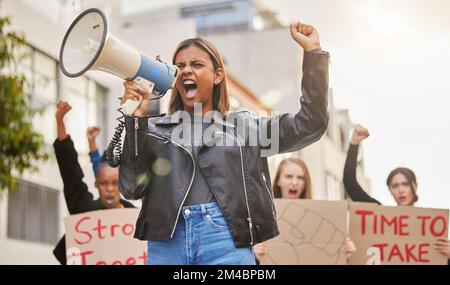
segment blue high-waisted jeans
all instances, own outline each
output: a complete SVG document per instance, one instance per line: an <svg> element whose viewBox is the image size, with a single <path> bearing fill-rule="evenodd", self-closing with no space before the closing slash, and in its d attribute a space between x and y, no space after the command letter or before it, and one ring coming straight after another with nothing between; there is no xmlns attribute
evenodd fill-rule
<svg viewBox="0 0 450 285"><path fill-rule="evenodd" d="M148 259L147 264L152 265L162 264L181 265L255 265L255 257L251 247L241 248L236 248L229 229L219 206L217 203L210 203L183 207L179 218L173 238L162 241L148 241Z"/></svg>

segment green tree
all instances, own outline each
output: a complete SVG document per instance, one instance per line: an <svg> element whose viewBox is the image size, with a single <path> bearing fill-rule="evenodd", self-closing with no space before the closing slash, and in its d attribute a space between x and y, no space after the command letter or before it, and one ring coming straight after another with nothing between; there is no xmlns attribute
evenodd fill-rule
<svg viewBox="0 0 450 285"><path fill-rule="evenodd" d="M0 191L5 189L14 190L16 182L13 174L17 174L21 175L25 170L30 171L37 171L37 162L48 159L48 155L44 149L44 139L42 135L34 131L31 121L34 115L41 111L31 106L31 95L24 91L29 81L24 74L17 71L21 61L30 55L23 51L26 44L24 37L10 29L10 18L0 16L0 104L1 108L0 115Z"/></svg>

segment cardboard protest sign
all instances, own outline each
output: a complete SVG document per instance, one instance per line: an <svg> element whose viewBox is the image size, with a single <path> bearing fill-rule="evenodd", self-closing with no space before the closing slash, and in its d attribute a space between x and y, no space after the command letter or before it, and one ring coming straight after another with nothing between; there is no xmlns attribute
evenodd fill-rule
<svg viewBox="0 0 450 285"><path fill-rule="evenodd" d="M107 264L114 265L142 265L146 264L147 258L147 253L146 242L135 239L133 237L135 230L135 223L139 213L139 209L126 208L128 209L119 209L103 210L88 212L82 214L72 215L65 218L67 265L103 265Z"/></svg>
<svg viewBox="0 0 450 285"><path fill-rule="evenodd" d="M356 245L357 251L350 259L349 264L438 264L447 265L447 259L444 255L437 253L432 246L437 238L448 238L448 224L449 210L419 208L413 207L389 207L366 203L350 203L349 207L350 213L350 236Z"/></svg>
<svg viewBox="0 0 450 285"><path fill-rule="evenodd" d="M259 262L265 265L273 264L280 265L329 264L346 264L346 258L343 250L347 229L347 223L348 203L345 201L319 201L292 199L275 199L275 205L278 215L278 224L280 231L280 235L266 242L266 253Z"/></svg>

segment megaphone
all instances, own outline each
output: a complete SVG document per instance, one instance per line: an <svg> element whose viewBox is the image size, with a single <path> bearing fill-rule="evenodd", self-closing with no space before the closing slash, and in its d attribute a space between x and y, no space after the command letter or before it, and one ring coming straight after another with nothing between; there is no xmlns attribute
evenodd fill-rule
<svg viewBox="0 0 450 285"><path fill-rule="evenodd" d="M162 62L158 58L154 60L120 41L108 32L108 24L105 14L99 9L95 8L91 8L84 11L73 21L65 35L61 47L59 57L60 67L63 73L69 77L76 77L80 76L89 70L100 70L114 75L125 80L133 80L148 90L151 95L151 99L157 99L161 97L170 89L174 87L178 73L178 68ZM141 102L142 98L138 101L128 100L121 106L123 114L131 116Z"/></svg>

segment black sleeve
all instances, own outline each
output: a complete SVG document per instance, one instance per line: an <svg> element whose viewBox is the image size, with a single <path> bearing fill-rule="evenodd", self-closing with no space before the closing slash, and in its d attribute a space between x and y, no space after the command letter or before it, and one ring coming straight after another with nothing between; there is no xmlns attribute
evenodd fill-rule
<svg viewBox="0 0 450 285"><path fill-rule="evenodd" d="M343 182L347 193L353 201L360 202L365 202L376 203L381 205L381 203L375 199L369 196L362 188L357 181L356 176L357 162L357 158L359 145L352 145L351 143L347 153L347 156L344 168L343 178Z"/></svg>
<svg viewBox="0 0 450 285"><path fill-rule="evenodd" d="M70 214L75 214L91 210L94 200L93 194L89 192L87 185L82 180L84 175L78 161L78 156L70 136L64 140L55 140L54 144L55 154L64 186L64 193L66 204Z"/></svg>
<svg viewBox="0 0 450 285"><path fill-rule="evenodd" d="M66 251L65 234L59 241L55 248L54 247L53 253L55 257L61 265L65 265L67 264L66 257Z"/></svg>
<svg viewBox="0 0 450 285"><path fill-rule="evenodd" d="M326 131L328 122L327 102L329 77L328 71L329 63L329 53L318 51L312 52L304 52L303 65L303 74L301 86L300 107L298 113L294 114L287 113L280 115L276 115L270 118L260 118L259 123L263 138L279 137L278 146L274 151L267 152L266 156L282 153L297 151L319 140Z"/></svg>

